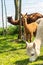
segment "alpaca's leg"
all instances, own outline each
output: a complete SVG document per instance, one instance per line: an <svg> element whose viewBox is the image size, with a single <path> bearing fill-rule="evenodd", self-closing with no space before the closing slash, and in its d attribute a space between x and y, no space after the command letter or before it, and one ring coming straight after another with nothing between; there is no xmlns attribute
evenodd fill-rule
<svg viewBox="0 0 43 65"><path fill-rule="evenodd" d="M34 38L36 36L37 30L34 32Z"/></svg>
<svg viewBox="0 0 43 65"><path fill-rule="evenodd" d="M30 43L31 41L31 33L30 35Z"/></svg>
<svg viewBox="0 0 43 65"><path fill-rule="evenodd" d="M28 34L26 34L26 41L28 41Z"/></svg>
<svg viewBox="0 0 43 65"><path fill-rule="evenodd" d="M26 40L26 32L24 32L24 40Z"/></svg>
<svg viewBox="0 0 43 65"><path fill-rule="evenodd" d="M33 33L30 33L30 43L32 40Z"/></svg>

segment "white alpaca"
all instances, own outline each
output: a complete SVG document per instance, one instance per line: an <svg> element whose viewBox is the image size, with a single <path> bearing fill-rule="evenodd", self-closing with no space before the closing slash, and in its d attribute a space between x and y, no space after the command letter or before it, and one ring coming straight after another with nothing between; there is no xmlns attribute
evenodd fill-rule
<svg viewBox="0 0 43 65"><path fill-rule="evenodd" d="M33 42L29 43L26 41L26 44L27 44L27 53L28 53L28 55L30 56L30 59L29 59L30 61L35 61L37 57L39 56L40 53L40 46L41 46L41 44L43 44L43 18L38 19L36 22L38 22L39 23L35 40ZM40 22L40 23L39 22Z"/></svg>

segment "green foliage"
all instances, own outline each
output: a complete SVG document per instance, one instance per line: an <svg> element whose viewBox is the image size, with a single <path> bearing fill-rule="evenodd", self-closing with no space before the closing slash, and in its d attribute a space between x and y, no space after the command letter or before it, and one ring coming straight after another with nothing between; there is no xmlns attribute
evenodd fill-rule
<svg viewBox="0 0 43 65"><path fill-rule="evenodd" d="M9 26L7 29L7 33L13 35L16 33L17 34L19 30L18 27L19 26Z"/></svg>
<svg viewBox="0 0 43 65"><path fill-rule="evenodd" d="M3 33L3 29L1 27L0 29L0 35L4 34Z"/></svg>
<svg viewBox="0 0 43 65"><path fill-rule="evenodd" d="M6 33L6 29L2 30L4 29L2 28L0 28L0 35L3 35L3 30L5 34Z"/></svg>
<svg viewBox="0 0 43 65"><path fill-rule="evenodd" d="M7 28L7 32L5 27L4 32L6 35L6 31L8 35L12 35L20 33L19 32L19 26L10 26ZM0 35L3 35L3 28L0 28ZM22 33L23 31L23 26L22 28Z"/></svg>
<svg viewBox="0 0 43 65"><path fill-rule="evenodd" d="M10 35L18 34L19 30L19 27L17 26L9 26L7 29L7 34ZM3 35L3 28L0 28L0 35ZM4 30L4 33L6 33L6 27Z"/></svg>

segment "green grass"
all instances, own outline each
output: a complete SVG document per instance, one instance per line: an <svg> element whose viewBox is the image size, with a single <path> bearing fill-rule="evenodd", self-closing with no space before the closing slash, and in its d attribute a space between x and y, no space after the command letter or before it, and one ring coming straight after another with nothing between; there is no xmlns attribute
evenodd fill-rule
<svg viewBox="0 0 43 65"><path fill-rule="evenodd" d="M9 35L5 36L7 37L3 36L0 36L0 65L43 65L43 48L42 46L40 55L35 62L29 62L29 56L27 56L26 51L26 45L23 41L19 42L15 41L14 39L18 38L17 37L17 35L11 35L13 36Z"/></svg>

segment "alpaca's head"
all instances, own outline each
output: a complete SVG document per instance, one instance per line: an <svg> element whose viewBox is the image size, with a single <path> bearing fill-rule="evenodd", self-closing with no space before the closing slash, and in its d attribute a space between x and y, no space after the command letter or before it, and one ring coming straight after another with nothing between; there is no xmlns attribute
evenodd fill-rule
<svg viewBox="0 0 43 65"><path fill-rule="evenodd" d="M8 21L11 21L12 20L12 16L8 17L7 16Z"/></svg>
<svg viewBox="0 0 43 65"><path fill-rule="evenodd" d="M25 22L25 18L27 21L28 15L27 17L27 12L26 14L22 15L24 14L21 14L22 21Z"/></svg>
<svg viewBox="0 0 43 65"><path fill-rule="evenodd" d="M29 61L30 60L31 61L35 61L37 57L38 55L39 57L40 50L39 50L34 42L32 43L30 43L26 42L27 48L26 46L27 52L27 53L30 57Z"/></svg>

